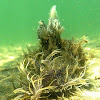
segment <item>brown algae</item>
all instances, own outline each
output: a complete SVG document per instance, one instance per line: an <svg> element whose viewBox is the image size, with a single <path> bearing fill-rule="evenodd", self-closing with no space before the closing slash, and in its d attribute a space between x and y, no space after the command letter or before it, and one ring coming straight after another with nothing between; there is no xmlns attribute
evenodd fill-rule
<svg viewBox="0 0 100 100"><path fill-rule="evenodd" d="M84 49L84 45L88 42L85 36L80 40L78 41L73 40L75 39L69 40L65 40L60 37L60 36L64 29L60 24L57 13L56 9L56 5L51 8L50 15L50 16L48 24L47 26L43 21L39 21L39 26L37 30L37 33L39 41L39 45L38 49L34 50L33 48L28 48L28 50L29 52L24 54L23 60L18 67L18 68L20 72L20 77L19 81L21 85L20 88L15 89L14 92L14 93L18 95L13 99L16 100L66 100L73 96L77 95L78 90L80 94L81 88L81 87L86 85L88 84L86 79L85 78L85 73L88 65L87 62L91 57L88 54Z"/></svg>

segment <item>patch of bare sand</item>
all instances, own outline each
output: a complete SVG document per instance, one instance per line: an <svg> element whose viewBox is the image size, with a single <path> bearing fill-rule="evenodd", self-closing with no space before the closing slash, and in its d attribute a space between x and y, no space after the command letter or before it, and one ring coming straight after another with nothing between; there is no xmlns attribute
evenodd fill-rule
<svg viewBox="0 0 100 100"><path fill-rule="evenodd" d="M87 70L88 75L87 78L88 79L90 80L90 84L94 85L93 86L90 90L87 89L82 91L82 95L84 99L85 100L100 100L100 50L98 48L94 48L94 50L92 47L92 51L94 51L94 58L90 61L90 65Z"/></svg>
<svg viewBox="0 0 100 100"><path fill-rule="evenodd" d="M0 47L0 67L1 67L6 63L12 61L17 58L18 58L21 53L22 55L22 47L20 46L17 47L13 46L9 46L5 47Z"/></svg>

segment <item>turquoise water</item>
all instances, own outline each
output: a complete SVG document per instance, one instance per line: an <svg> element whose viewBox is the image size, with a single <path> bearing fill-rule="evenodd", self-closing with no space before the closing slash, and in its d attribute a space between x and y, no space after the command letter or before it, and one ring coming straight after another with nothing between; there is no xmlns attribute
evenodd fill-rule
<svg viewBox="0 0 100 100"><path fill-rule="evenodd" d="M3 45L3 44L24 43L26 40L27 42L36 43L37 41L37 37L36 30L38 26L38 21L41 20L45 21L47 24L49 16L49 12L52 6L55 5L57 6L57 10L60 22L64 27L65 29L62 35L62 37L67 38L71 38L72 36L79 37L83 36L84 35L88 36L97 35L95 34L99 35L100 33L100 27L99 29L100 23L100 0L0 0L0 44Z"/></svg>

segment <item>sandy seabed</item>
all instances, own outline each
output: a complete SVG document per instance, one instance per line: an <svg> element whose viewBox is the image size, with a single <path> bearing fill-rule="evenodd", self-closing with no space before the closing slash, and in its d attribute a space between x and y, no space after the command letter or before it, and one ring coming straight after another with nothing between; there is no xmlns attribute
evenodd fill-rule
<svg viewBox="0 0 100 100"><path fill-rule="evenodd" d="M7 98L12 97L12 93L14 89L13 84L12 86L13 81L12 83L13 79L12 76L19 73L16 65L17 62L20 61L20 58L23 53L23 49L26 47L23 47L23 46L19 44L20 45L15 45L1 46L0 49L0 98L1 98L0 100L8 100ZM89 41L88 48L86 49L91 50L94 52L94 57L91 62L90 65L90 66L87 70L88 74L87 78L91 80L91 84L95 85L93 87L93 88L88 89L84 89L80 92L82 92L82 95L83 99L79 97L74 97L74 96L70 99L73 100L100 100L100 41L99 43L100 39L98 35L97 37L92 36ZM28 47L29 45L30 47L30 44L26 43ZM8 99L10 100L12 99ZM66 98L65 100L67 100Z"/></svg>

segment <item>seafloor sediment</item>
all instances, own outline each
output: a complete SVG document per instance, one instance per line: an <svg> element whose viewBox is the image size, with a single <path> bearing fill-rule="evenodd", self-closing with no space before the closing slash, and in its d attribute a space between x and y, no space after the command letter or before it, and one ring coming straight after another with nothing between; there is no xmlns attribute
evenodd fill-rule
<svg viewBox="0 0 100 100"><path fill-rule="evenodd" d="M37 30L37 35L39 40L39 44L37 48L34 46L28 45L27 50L23 51L23 55L22 52L22 47L17 48L16 46L12 48L11 46L5 48L1 48L0 67L0 72L1 76L0 85L1 91L0 89L1 100L10 100L14 98L14 100L74 100L80 100L84 99L88 100L92 99L93 100L99 99L100 97L98 94L100 93L100 88L99 90L100 84L99 85L100 73L99 56L100 50L96 47L100 47L93 41L97 41L96 40L92 40L89 46L92 48L90 48L86 45L88 41L86 37L84 36L83 35L82 39L77 40L75 39L67 40L62 39L60 35L63 31L63 27L61 26L57 15L56 6L53 6L51 10L50 11L50 16L49 21L47 26L43 21L39 21L39 26ZM92 46L93 43L95 43L95 46ZM95 94L95 96L90 94ZM16 50L16 55L15 53Z"/></svg>

